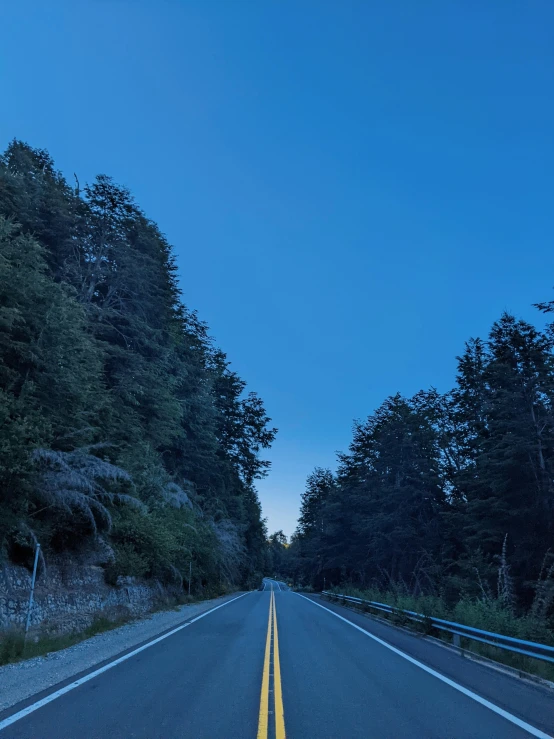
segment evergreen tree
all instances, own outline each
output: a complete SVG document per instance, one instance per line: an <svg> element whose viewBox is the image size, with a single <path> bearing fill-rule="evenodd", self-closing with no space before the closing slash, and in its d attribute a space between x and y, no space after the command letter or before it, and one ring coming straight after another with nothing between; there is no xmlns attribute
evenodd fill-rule
<svg viewBox="0 0 554 739"><path fill-rule="evenodd" d="M25 540L39 537L45 553L102 545L109 578L130 574L153 576L181 583L193 559L196 588L214 588L240 582L254 582L263 570L267 540L254 482L265 474L270 464L259 457L276 436L262 402L231 369L224 353L215 348L206 325L182 303L172 249L158 227L139 209L130 193L102 174L89 186L70 188L47 153L14 140L0 159L0 371L0 455L2 547L11 556L25 560Z"/></svg>
<svg viewBox="0 0 554 739"><path fill-rule="evenodd" d="M75 191L69 187L61 173L55 170L54 163L47 151L33 148L22 141L13 140L0 160L0 214L16 220L24 232L33 236L44 247L44 257L52 275L58 281L62 280L76 286L80 283L81 242L83 216L86 209L83 202Z"/></svg>
<svg viewBox="0 0 554 739"><path fill-rule="evenodd" d="M548 560L554 525L553 469L554 459L554 330L543 332L505 313L492 327L488 340L470 340L458 362L457 384L451 392L421 391L409 400L397 395L387 399L366 422L356 422L349 453L340 455L336 478L328 471L316 470L308 479L297 530L289 550L289 565L298 580L321 587L324 583L351 582L415 594L437 594L452 603L465 596L488 597L496 590L500 606L538 609L546 613L544 562ZM543 304L542 310L552 311L552 304Z"/></svg>
<svg viewBox="0 0 554 739"><path fill-rule="evenodd" d="M543 559L551 543L554 520L552 487L554 438L554 427L551 406L554 395L554 368L551 339L528 324L505 314L492 328L486 354L486 363L482 370L483 400L477 422L473 409L467 410L475 431L473 462L462 478L468 502L467 513L466 544L471 549L481 549L491 562L500 554L507 535L508 552L518 592L527 600L531 599L530 574L538 574Z"/></svg>
<svg viewBox="0 0 554 739"><path fill-rule="evenodd" d="M26 515L33 515L34 488L32 481L35 468L31 456L33 449L49 447L61 450L69 450L97 440L98 428L105 410L105 402L100 353L87 331L85 317L70 288L54 282L49 276L43 248L32 238L21 233L19 228L0 216L0 351L2 358L0 382L4 421L1 434L3 514L0 518L9 524L3 532L3 543L11 530L22 523Z"/></svg>

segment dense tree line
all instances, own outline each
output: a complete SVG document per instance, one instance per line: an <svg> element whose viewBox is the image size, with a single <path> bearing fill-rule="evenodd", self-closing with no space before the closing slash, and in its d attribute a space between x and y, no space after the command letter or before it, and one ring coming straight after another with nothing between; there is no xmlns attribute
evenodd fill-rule
<svg viewBox="0 0 554 739"><path fill-rule="evenodd" d="M0 553L16 562L30 562L36 540L46 555L87 553L105 566L107 576L142 575L180 584L193 561L194 589L257 581L266 560L266 536L254 483L270 466L260 456L276 436L260 398L233 372L225 354L215 347L204 322L181 301L172 249L156 224L137 206L130 193L103 174L83 188L71 186L57 170L49 154L14 140L0 159Z"/></svg>
<svg viewBox="0 0 554 739"><path fill-rule="evenodd" d="M486 598L517 612L530 609L538 618L548 616L554 599L554 326L542 331L505 313L493 326L487 340L470 340L458 361L457 384L451 392L423 391L408 399L399 394L388 398L365 422L355 422L349 452L339 455L337 472L317 468L309 477L303 497L298 529L287 552L287 569L298 582L319 586L349 582L358 587L439 596L451 603L462 598ZM539 304L541 311L553 311L553 303Z"/></svg>
<svg viewBox="0 0 554 739"><path fill-rule="evenodd" d="M272 577L282 578L287 574L289 569L288 564L288 541L287 536L280 530L275 532L268 538L267 547L265 573Z"/></svg>

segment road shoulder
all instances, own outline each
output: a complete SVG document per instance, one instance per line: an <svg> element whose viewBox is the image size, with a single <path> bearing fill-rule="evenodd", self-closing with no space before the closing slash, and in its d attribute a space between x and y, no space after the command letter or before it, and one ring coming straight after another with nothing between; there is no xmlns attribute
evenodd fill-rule
<svg viewBox="0 0 554 739"><path fill-rule="evenodd" d="M146 617L109 631L99 634L63 650L53 652L47 655L0 667L0 683L2 687L0 694L0 713L5 710L40 693L86 672L142 644L235 597L239 593L235 593L222 597L193 604L181 606L173 610L157 612Z"/></svg>
<svg viewBox="0 0 554 739"><path fill-rule="evenodd" d="M554 727L552 707L554 695L552 690L538 683L527 682L507 672L500 671L486 664L465 658L451 650L417 635L370 618L356 611L331 602L316 595L302 594L305 600L310 600L337 614L376 637L380 639L460 685L474 692L498 706L546 732L552 732Z"/></svg>

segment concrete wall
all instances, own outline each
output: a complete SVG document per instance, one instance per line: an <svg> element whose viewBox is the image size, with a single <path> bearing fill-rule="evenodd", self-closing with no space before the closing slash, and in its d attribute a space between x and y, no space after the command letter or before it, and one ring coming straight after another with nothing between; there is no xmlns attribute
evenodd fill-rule
<svg viewBox="0 0 554 739"><path fill-rule="evenodd" d="M113 619L123 616L136 616L149 612L166 593L161 586L138 582L131 578L119 578L117 587L110 586L105 583L102 568L94 565L63 563L58 563L48 566L38 577L35 588L35 602L31 616L31 629L36 633L64 633L83 630L101 615ZM23 629L26 621L31 579L31 575L25 568L12 565L5 565L0 568L0 632L12 628Z"/></svg>

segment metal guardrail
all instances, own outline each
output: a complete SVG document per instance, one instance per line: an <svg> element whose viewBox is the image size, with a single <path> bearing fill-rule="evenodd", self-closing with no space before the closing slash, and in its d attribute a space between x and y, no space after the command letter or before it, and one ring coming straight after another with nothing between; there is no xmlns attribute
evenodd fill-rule
<svg viewBox="0 0 554 739"><path fill-rule="evenodd" d="M534 642L519 639L467 626L462 624L428 616L407 610L396 608L387 604L371 601L329 591L322 591L323 595L348 603L364 606L375 610L393 615L402 615L413 621L427 624L437 630L448 632L452 634L454 646L461 648L460 638L463 637L503 649L552 663L554 663L554 647Z"/></svg>

